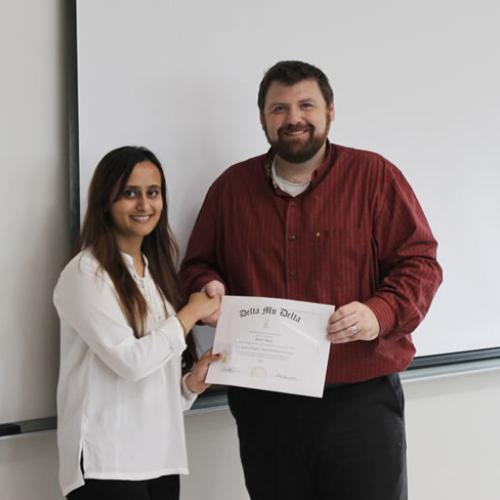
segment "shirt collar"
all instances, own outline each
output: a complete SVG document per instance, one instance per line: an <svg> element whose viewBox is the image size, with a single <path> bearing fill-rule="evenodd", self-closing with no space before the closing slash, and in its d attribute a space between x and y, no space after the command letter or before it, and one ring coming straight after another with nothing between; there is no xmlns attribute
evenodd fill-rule
<svg viewBox="0 0 500 500"><path fill-rule="evenodd" d="M313 172L309 186L306 192L314 188L318 184L319 184L324 177L330 170L333 165L335 157L335 147L327 140L324 159L321 165ZM275 181L272 174L272 166L275 153L271 147L265 157L265 171L268 178L277 192L283 193Z"/></svg>

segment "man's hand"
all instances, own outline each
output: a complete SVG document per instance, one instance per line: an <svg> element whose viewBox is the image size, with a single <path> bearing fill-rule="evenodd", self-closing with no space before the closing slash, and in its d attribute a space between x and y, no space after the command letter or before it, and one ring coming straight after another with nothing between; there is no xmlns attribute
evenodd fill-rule
<svg viewBox="0 0 500 500"><path fill-rule="evenodd" d="M378 337L380 329L378 321L372 310L367 306L359 302L352 302L341 307L333 313L329 320L327 331L330 342L337 344L361 340L368 341L372 340Z"/></svg>
<svg viewBox="0 0 500 500"><path fill-rule="evenodd" d="M225 294L225 287L220 281L214 280L209 282L203 287L201 291L206 293L210 297L214 297L218 295L221 299ZM210 326L215 327L220 316L220 306L214 313L207 317L201 319L202 322Z"/></svg>

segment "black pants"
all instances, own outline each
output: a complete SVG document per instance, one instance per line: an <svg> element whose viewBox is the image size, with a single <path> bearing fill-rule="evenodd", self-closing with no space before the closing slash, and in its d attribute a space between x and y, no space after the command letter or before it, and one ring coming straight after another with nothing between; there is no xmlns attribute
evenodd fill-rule
<svg viewBox="0 0 500 500"><path fill-rule="evenodd" d="M70 492L66 499L71 500L179 500L179 475L169 475L149 480L137 481L115 480L85 479L85 485Z"/></svg>
<svg viewBox="0 0 500 500"><path fill-rule="evenodd" d="M407 500L406 463L406 446L404 420L404 396L398 375L391 375L366 382L326 388L322 399L230 387L228 393L229 405L237 424L241 456L247 489L252 500Z"/></svg>

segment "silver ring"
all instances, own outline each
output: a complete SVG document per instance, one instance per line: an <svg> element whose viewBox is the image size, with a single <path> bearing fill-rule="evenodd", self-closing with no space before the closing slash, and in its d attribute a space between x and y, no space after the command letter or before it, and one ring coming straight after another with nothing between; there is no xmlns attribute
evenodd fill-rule
<svg viewBox="0 0 500 500"><path fill-rule="evenodd" d="M354 335L358 333L359 331L359 327L356 323L355 325L351 326L349 329L352 335Z"/></svg>

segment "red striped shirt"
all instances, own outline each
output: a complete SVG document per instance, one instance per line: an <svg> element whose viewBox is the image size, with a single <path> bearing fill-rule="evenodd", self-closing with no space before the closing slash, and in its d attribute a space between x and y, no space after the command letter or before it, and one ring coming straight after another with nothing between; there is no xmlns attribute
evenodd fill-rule
<svg viewBox="0 0 500 500"><path fill-rule="evenodd" d="M207 282L215 279L225 283L227 294L284 298L330 304L339 307L352 301L361 301L373 310L380 324L380 336L374 340L331 345L326 383L356 382L404 370L415 354L411 333L423 319L442 278L441 268L436 260L437 245L421 208L411 188L399 170L378 154L330 144L323 164L315 171L309 189L293 199L274 185L270 173L271 153L244 161L229 168L211 186L197 219L181 269L181 278L189 291L199 291Z"/></svg>

